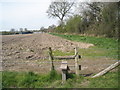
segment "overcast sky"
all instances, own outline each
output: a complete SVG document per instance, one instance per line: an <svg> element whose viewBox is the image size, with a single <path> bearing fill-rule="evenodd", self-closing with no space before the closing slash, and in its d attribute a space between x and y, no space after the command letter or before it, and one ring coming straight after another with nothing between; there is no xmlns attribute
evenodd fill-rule
<svg viewBox="0 0 120 90"><path fill-rule="evenodd" d="M58 23L58 19L51 19L48 17L46 12L51 2L51 0L1 0L0 3L0 30L10 30L12 28L18 29L21 28L36 29L40 29L40 27L45 26L43 27L48 27L48 26L53 24L57 25Z"/></svg>
<svg viewBox="0 0 120 90"><path fill-rule="evenodd" d="M48 26L53 25L53 24L58 25L58 19L53 19L48 17L46 12L52 0L0 0L0 31L3 30L11 30L9 29L14 28L18 30L20 28L36 29L40 29L42 26L47 28ZM91 1L89 0L77 0L80 1ZM92 0L94 1L96 0Z"/></svg>

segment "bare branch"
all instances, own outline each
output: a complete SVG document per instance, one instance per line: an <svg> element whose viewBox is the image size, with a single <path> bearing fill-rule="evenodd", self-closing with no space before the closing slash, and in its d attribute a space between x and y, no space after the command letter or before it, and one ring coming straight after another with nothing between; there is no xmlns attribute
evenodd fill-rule
<svg viewBox="0 0 120 90"><path fill-rule="evenodd" d="M65 0L61 1L63 2L54 2L56 1L52 2L51 3L51 4L48 9L47 12L49 17L51 17L56 18L57 17L61 22L65 19L63 18L66 17L71 13L70 11L72 7L74 4L74 2L69 2Z"/></svg>

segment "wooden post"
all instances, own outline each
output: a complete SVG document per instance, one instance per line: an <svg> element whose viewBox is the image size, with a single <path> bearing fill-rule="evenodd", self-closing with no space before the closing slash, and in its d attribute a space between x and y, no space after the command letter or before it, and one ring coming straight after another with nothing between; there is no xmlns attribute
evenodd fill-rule
<svg viewBox="0 0 120 90"><path fill-rule="evenodd" d="M62 61L61 67L60 67L62 70L62 83L64 83L66 81L67 77L67 75L69 68L67 64L67 61Z"/></svg>
<svg viewBox="0 0 120 90"><path fill-rule="evenodd" d="M51 70L54 70L53 58L52 51L51 47L49 47L49 59L51 62Z"/></svg>
<svg viewBox="0 0 120 90"><path fill-rule="evenodd" d="M78 61L79 57L78 52L78 48L76 46L75 51L75 72L78 77L79 75L79 66Z"/></svg>
<svg viewBox="0 0 120 90"><path fill-rule="evenodd" d="M62 70L62 80L63 82L67 80L66 79L67 70Z"/></svg>

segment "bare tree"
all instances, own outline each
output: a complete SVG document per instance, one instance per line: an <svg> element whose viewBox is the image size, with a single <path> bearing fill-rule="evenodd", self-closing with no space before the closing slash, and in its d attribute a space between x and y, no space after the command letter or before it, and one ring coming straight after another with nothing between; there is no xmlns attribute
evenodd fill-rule
<svg viewBox="0 0 120 90"><path fill-rule="evenodd" d="M51 4L48 9L47 12L49 17L57 18L61 21L61 25L64 19L64 17L66 17L70 15L71 13L71 9L74 4L74 2L70 1L72 2L68 2L67 0L63 0L60 2L61 1L57 2L58 1L51 2Z"/></svg>

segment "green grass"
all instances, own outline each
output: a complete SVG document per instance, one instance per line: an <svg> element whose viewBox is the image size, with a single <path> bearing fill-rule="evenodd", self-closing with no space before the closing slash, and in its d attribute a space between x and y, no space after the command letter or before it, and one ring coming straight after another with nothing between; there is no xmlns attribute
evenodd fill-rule
<svg viewBox="0 0 120 90"><path fill-rule="evenodd" d="M71 55L74 55L74 51L66 52L61 51L59 50L55 50L54 52L53 50L53 55L56 56L62 56L69 55L67 56Z"/></svg>
<svg viewBox="0 0 120 90"><path fill-rule="evenodd" d="M101 76L96 78L88 79L90 82L88 86L88 87L93 88L117 88L118 86L118 72L110 72L106 74L107 75Z"/></svg>
<svg viewBox="0 0 120 90"><path fill-rule="evenodd" d="M0 90L2 87L2 72L0 72Z"/></svg>
<svg viewBox="0 0 120 90"><path fill-rule="evenodd" d="M2 85L3 83L3 88L11 88L9 87L24 88L51 88L55 87L53 88L118 88L118 73L116 72L110 72L103 76L97 78L93 78L80 76L81 77L76 77L76 75L72 74L68 74L67 77L68 78L66 82L64 84L60 83L62 82L61 79L61 74L56 73L56 71L53 71L48 74L36 74L32 72L24 73L26 72L12 72L4 71L2 76L3 80Z"/></svg>
<svg viewBox="0 0 120 90"><path fill-rule="evenodd" d="M27 88L25 87L29 88L27 87L31 88L35 88L48 87L46 86L57 80L61 80L61 75L59 74L55 71L51 71L50 73L46 74L36 74L32 72L26 72L28 73L24 72L18 72L20 73L16 72L12 72L4 71L2 74L2 80L3 78L2 83L3 88L14 87Z"/></svg>
<svg viewBox="0 0 120 90"><path fill-rule="evenodd" d="M118 46L118 40L117 40L110 38L99 37L87 36L73 35L66 35L62 34L50 33L50 34L62 37L69 40L81 42L91 43L100 48L112 49L110 48L116 49L114 48L118 49L118 48L117 44ZM116 46L117 46L117 47L116 47Z"/></svg>
<svg viewBox="0 0 120 90"><path fill-rule="evenodd" d="M94 46L89 48L90 49L79 49L80 54L85 57L89 57L87 58L91 57L93 58L96 57L107 57L111 58L118 59L118 40L110 38L99 37L87 36L73 35L66 35L60 34L50 33L50 34L64 38L69 40L74 41L81 42L90 43L94 44ZM61 55L61 52L58 53L56 50L56 53ZM64 55L66 55L65 52Z"/></svg>

